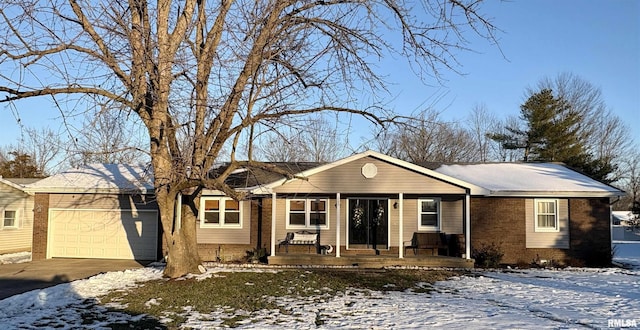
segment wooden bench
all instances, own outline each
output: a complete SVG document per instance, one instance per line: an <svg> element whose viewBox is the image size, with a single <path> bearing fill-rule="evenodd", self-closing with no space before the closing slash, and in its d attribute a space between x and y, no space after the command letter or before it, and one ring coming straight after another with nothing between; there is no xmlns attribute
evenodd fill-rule
<svg viewBox="0 0 640 330"><path fill-rule="evenodd" d="M438 233L434 232L424 233L414 232L411 241L405 241L404 243L405 255L407 249L413 249L414 255L416 255L419 249L431 250L432 255L438 255L440 249L446 250L446 254L449 255L449 248L445 233Z"/></svg>
<svg viewBox="0 0 640 330"><path fill-rule="evenodd" d="M288 253L288 247L291 245L307 245L309 248L309 253L312 246L316 248L317 252L319 248L318 234L307 231L300 231L298 232L288 232L285 239L279 241L278 246L278 252L284 244L286 253Z"/></svg>

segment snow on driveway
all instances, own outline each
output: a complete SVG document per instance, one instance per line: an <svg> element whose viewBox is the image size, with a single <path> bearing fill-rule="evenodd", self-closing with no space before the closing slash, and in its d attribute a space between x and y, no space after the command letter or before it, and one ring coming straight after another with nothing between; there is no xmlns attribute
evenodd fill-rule
<svg viewBox="0 0 640 330"><path fill-rule="evenodd" d="M474 272L472 276L463 276L436 283L431 293L352 291L331 296L304 298L278 297L271 298L288 311L282 314L277 310L266 310L251 314L221 309L208 314L202 314L184 309L188 321L182 326L193 328L214 328L222 325L222 319L238 314L250 316L240 328L268 328L303 329L315 327L322 329L349 328L394 329L398 328L421 329L427 327L462 329L522 328L527 329L605 328L611 325L640 325L640 269L628 270L620 268L544 270L535 269L486 272ZM105 307L95 303L95 299L109 291L134 286L144 281L161 278L160 268L147 268L102 274L90 278L18 295L0 301L0 322L6 329L19 328L57 327L61 329L82 328L104 329L112 322L124 322L135 317L120 313L107 313ZM640 245L624 246L626 263L640 266ZM104 318L85 325L80 314L88 309L103 311ZM224 271L233 271L233 268L212 268L205 276Z"/></svg>

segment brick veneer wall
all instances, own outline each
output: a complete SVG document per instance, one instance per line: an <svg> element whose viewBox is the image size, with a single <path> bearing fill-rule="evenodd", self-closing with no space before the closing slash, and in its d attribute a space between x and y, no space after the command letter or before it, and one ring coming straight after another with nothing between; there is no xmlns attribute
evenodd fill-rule
<svg viewBox="0 0 640 330"><path fill-rule="evenodd" d="M474 198L471 199L471 208L470 212L471 222L471 245L472 249L478 249L485 245L494 244L498 244L504 253L502 262L513 264L520 262L522 254L525 249L525 199L519 198Z"/></svg>
<svg viewBox="0 0 640 330"><path fill-rule="evenodd" d="M579 265L582 263L587 266L608 266L611 262L611 242L610 219L610 210L608 197L598 199L570 199L569 202L571 250L569 256L574 264Z"/></svg>
<svg viewBox="0 0 640 330"><path fill-rule="evenodd" d="M48 226L49 194L36 193L34 199L34 216L33 229L32 252L32 260L41 260L46 259L47 248Z"/></svg>
<svg viewBox="0 0 640 330"><path fill-rule="evenodd" d="M570 249L540 248L526 248L525 199L521 198L482 198L474 197L471 201L471 241L472 249L477 249L486 244L498 244L504 254L502 262L508 264L529 264L537 259L552 260L560 264L597 266L610 264L611 242L609 223L609 212L608 199L569 199L569 207Z"/></svg>

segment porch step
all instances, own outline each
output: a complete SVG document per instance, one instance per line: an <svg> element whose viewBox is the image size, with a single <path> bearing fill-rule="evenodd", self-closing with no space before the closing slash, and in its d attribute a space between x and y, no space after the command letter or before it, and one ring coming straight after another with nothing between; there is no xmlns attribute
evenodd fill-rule
<svg viewBox="0 0 640 330"><path fill-rule="evenodd" d="M396 257L370 255L354 255L342 256L339 258L329 255L303 254L287 254L287 255L268 256L268 263L272 265L312 266L354 266L360 268L379 268L395 266L441 267L448 268L474 268L474 260L443 256L416 256L406 257L401 259Z"/></svg>

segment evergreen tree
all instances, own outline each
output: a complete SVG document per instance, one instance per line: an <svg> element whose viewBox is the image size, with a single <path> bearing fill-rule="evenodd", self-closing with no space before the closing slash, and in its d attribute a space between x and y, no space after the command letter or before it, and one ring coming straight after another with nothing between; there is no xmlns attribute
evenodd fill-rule
<svg viewBox="0 0 640 330"><path fill-rule="evenodd" d="M614 168L609 159L596 159L585 150L584 144L585 138L580 132L580 127L584 119L582 115L572 107L570 103L560 97L555 97L551 89L542 89L542 91L532 94L520 108L520 118L524 124L520 127L506 126L508 134L490 134L491 138L500 143L506 149L523 149L525 162L532 161L563 162L569 166L598 180L605 181L608 174L612 172Z"/></svg>
<svg viewBox="0 0 640 330"><path fill-rule="evenodd" d="M40 172L36 164L33 160L30 155L22 153L15 151L9 152L9 155L13 156L13 160L6 160L0 163L0 176L7 178L36 178L43 177L43 173Z"/></svg>

